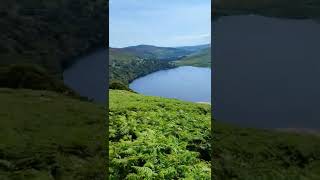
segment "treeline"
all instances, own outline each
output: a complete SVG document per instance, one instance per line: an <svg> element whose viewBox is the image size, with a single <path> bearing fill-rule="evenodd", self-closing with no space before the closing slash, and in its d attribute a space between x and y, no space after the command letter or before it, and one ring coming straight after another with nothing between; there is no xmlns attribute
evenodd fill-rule
<svg viewBox="0 0 320 180"><path fill-rule="evenodd" d="M74 58L90 51L98 47L102 47L106 41L107 37L107 17L108 1L104 0L52 0L48 1L42 0L2 0L0 3L0 65L17 64L22 63L37 64L45 68L51 74L61 76L62 70L71 64Z"/></svg>

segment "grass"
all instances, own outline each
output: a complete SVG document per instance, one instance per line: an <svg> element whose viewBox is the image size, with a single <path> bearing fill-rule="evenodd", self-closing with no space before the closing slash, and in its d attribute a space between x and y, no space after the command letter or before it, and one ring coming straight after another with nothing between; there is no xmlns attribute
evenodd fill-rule
<svg viewBox="0 0 320 180"><path fill-rule="evenodd" d="M213 168L214 179L254 180L315 180L320 179L320 137L308 134L297 133L279 132L272 130L268 130L241 128L221 123L215 121L213 124L214 128L213 133L213 162L215 165Z"/></svg>
<svg viewBox="0 0 320 180"><path fill-rule="evenodd" d="M179 100L162 98L158 97L145 96L126 91L114 90L110 90L109 97L109 157L110 165L109 169L110 175L110 179L210 179L211 170L210 167L210 156L211 148L210 137L211 107L210 105L185 102Z"/></svg>
<svg viewBox="0 0 320 180"><path fill-rule="evenodd" d="M0 137L1 141L0 148L0 179L39 179L43 180L62 179L105 179L104 172L106 155L104 142L105 138L106 123L105 118L105 109L101 106L61 95L53 92L45 91L24 90L24 89L17 90L1 88L0 91L0 106L1 110L0 115Z"/></svg>
<svg viewBox="0 0 320 180"><path fill-rule="evenodd" d="M200 51L185 57L178 61L175 61L175 64L178 66L188 66L203 67L207 67L211 68L211 48L212 47L201 50Z"/></svg>

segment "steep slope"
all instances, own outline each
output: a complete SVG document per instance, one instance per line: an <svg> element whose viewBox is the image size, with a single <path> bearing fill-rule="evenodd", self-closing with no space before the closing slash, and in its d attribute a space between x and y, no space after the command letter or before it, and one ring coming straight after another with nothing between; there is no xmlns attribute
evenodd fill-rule
<svg viewBox="0 0 320 180"><path fill-rule="evenodd" d="M113 82L119 82L126 86L133 80L137 78L148 74L159 70L166 69L174 67L175 66L166 61L163 61L155 59L151 59L143 58L139 57L133 53L127 51L123 49L111 48L109 48L109 76L110 84L111 86Z"/></svg>
<svg viewBox="0 0 320 180"><path fill-rule="evenodd" d="M201 49L201 50L196 52L181 59L177 61L175 61L176 65L181 66L188 66L205 67L210 67L211 69L211 47L207 47L209 48Z"/></svg>
<svg viewBox="0 0 320 180"><path fill-rule="evenodd" d="M82 101L61 95L53 92L45 91L0 89L0 125L1 129L0 134L0 179L20 179L29 180L39 179L43 180L62 179L104 179L105 159L106 155L104 141L105 143L105 108L88 102Z"/></svg>
<svg viewBox="0 0 320 180"><path fill-rule="evenodd" d="M73 63L73 59L98 47L102 47L106 41L107 37L107 15L108 1L102 0L67 0L63 1L59 0L44 1L38 0L2 0L0 4L0 65L27 63L40 65L47 69L52 74L60 76L63 69Z"/></svg>
<svg viewBox="0 0 320 180"><path fill-rule="evenodd" d="M210 139L211 105L184 102L179 100L139 95L135 93L131 93L127 91L112 90L108 93L110 98L109 105L109 131L110 179L177 179L181 178L192 179L210 179L210 157L211 147Z"/></svg>

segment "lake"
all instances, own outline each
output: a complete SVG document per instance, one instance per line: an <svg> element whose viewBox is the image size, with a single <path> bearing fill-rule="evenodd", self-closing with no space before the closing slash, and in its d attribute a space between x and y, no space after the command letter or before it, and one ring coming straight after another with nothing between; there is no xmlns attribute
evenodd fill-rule
<svg viewBox="0 0 320 180"><path fill-rule="evenodd" d="M174 98L186 101L195 102L206 102L211 103L211 68L203 68L187 66L183 66L176 68L167 70L163 70L155 72L143 77L137 79L132 82L129 87L133 90L137 92L145 95L158 96L169 98Z"/></svg>
<svg viewBox="0 0 320 180"><path fill-rule="evenodd" d="M81 58L74 64L69 68L64 71L63 76L65 84L74 90L82 96L87 97L91 99L95 102L102 103L106 103L107 101L106 97L107 89L107 82L108 52L104 49L100 49Z"/></svg>
<svg viewBox="0 0 320 180"><path fill-rule="evenodd" d="M237 16L223 17L214 22L214 40L215 46L213 54L213 68L216 69L213 81L214 88L213 95L214 108L215 119L247 127L276 128L303 128L320 129L320 85L319 81L320 77L320 24L311 20L295 20L271 18L253 15L247 16Z"/></svg>

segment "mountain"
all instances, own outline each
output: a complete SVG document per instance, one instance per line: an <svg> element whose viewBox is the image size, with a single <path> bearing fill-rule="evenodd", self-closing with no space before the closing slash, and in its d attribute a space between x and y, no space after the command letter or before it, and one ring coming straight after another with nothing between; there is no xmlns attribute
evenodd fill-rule
<svg viewBox="0 0 320 180"><path fill-rule="evenodd" d="M183 58L177 61L175 61L175 64L178 66L188 66L205 67L210 67L211 69L211 47L205 47L207 48L203 48L198 51Z"/></svg>
<svg viewBox="0 0 320 180"><path fill-rule="evenodd" d="M132 53L139 57L144 58L151 59L155 59L167 61L175 60L191 53L190 51L180 48L164 47L160 47L149 45L140 45L136 46L132 46L124 48L123 49L124 51Z"/></svg>
<svg viewBox="0 0 320 180"><path fill-rule="evenodd" d="M0 179L19 179L30 180L39 179L43 180L62 179L91 179L102 180L106 179L105 174L107 152L105 150L106 112L105 107L88 102L66 96L56 92L33 90L0 88L0 125L1 129L0 134Z"/></svg>
<svg viewBox="0 0 320 180"><path fill-rule="evenodd" d="M291 1L285 0L265 0L261 1L253 0L216 0L212 7L213 7L212 14L213 17L216 17L228 15L251 14L256 14L266 16L286 18L305 18L320 19L320 0L289 0Z"/></svg>
<svg viewBox="0 0 320 180"><path fill-rule="evenodd" d="M110 165L109 169L110 179L210 179L211 141L210 134L211 112L211 106L206 104L184 102L179 100L158 97L146 96L126 91L110 90L109 93L109 155Z"/></svg>

